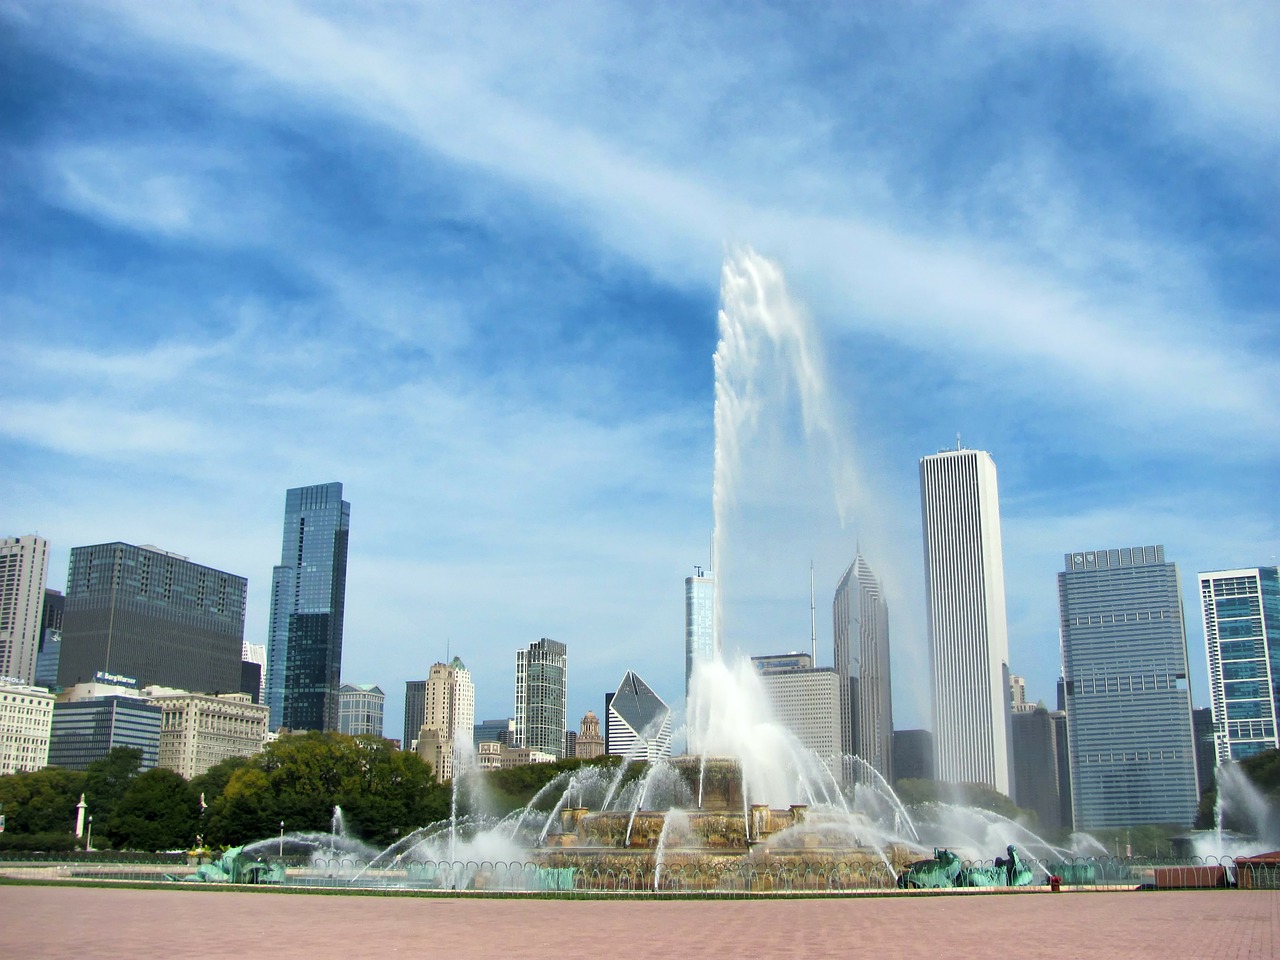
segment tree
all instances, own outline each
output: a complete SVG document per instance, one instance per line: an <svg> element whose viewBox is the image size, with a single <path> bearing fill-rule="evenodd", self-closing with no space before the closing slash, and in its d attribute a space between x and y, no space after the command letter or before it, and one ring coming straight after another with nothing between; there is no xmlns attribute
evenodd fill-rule
<svg viewBox="0 0 1280 960"><path fill-rule="evenodd" d="M0 777L0 799L6 819L6 833L10 835L33 834L72 834L74 830L77 803L80 795L85 789L86 773L79 771L50 767L38 771L18 773Z"/></svg>
<svg viewBox="0 0 1280 960"><path fill-rule="evenodd" d="M142 759L142 751L136 748L124 747L115 747L103 758L91 762L86 769L85 793L89 811L101 824L108 821L117 804L124 795L130 783L138 774Z"/></svg>
<svg viewBox="0 0 1280 960"><path fill-rule="evenodd" d="M190 848L200 824L198 801L187 781L174 771L156 767L133 778L105 824L104 834L116 848L154 851Z"/></svg>
<svg viewBox="0 0 1280 960"><path fill-rule="evenodd" d="M448 815L449 789L435 783L430 767L415 754L394 749L388 741L377 737L353 737L335 733L308 732L278 739L252 761L232 772L222 792L209 803L207 819L208 838L215 843L228 844L250 842L275 835L282 820L287 831L329 831L334 806L342 806L349 830L369 843L385 845L414 829Z"/></svg>
<svg viewBox="0 0 1280 960"><path fill-rule="evenodd" d="M906 778L895 783L895 792L905 805L917 805L925 803L936 802L973 807L990 811L1012 820L1024 822L1035 822L1035 813L1018 808L1009 797L983 784L971 783L950 783L938 781Z"/></svg>

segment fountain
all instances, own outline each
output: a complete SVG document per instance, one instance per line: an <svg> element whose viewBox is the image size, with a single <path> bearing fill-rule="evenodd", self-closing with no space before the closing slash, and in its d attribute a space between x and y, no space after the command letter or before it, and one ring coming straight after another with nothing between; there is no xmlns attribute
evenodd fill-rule
<svg viewBox="0 0 1280 960"><path fill-rule="evenodd" d="M803 314L788 300L779 267L746 249L727 258L722 275L719 341L715 354L714 555L717 584L713 616L714 656L694 666L686 711L687 755L644 763L626 757L617 767L585 766L558 775L521 808L500 819L485 811L475 754L460 748L455 753L454 791L449 819L416 830L382 851L370 851L357 869L345 870L345 859L353 848L336 810L330 834L283 837L293 847L311 843L314 871L332 879L325 857L344 859L339 876L352 885L446 889L742 891L893 888L909 865L935 849L948 877L961 856L981 857L990 849L1006 849L1009 856L990 867L965 867L973 883L1028 882L1032 872L1014 852L1013 843L1039 857L1066 856L1013 821L939 806L922 819L912 817L881 775L858 757L839 758L833 770L774 718L759 677L747 658L724 657L726 623L722 607L728 549L726 522L735 497L744 445L758 425L769 391L781 381L795 385L806 437L821 433L833 451L833 495L843 521L842 499L854 486L826 404L821 366ZM245 848L249 853L272 850L273 838ZM864 772L854 779L843 773L860 765Z"/></svg>

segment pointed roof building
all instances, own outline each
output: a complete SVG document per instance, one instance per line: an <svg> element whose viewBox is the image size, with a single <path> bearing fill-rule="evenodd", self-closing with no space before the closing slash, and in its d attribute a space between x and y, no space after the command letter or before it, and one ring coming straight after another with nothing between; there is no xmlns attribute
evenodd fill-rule
<svg viewBox="0 0 1280 960"><path fill-rule="evenodd" d="M671 755L671 711L662 699L633 671L628 671L608 702L608 734L607 738L609 753L649 761Z"/></svg>

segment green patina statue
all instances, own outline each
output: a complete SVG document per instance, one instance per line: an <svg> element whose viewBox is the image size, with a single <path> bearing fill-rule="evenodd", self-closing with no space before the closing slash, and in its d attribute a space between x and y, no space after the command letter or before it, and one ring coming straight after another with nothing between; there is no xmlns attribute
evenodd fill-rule
<svg viewBox="0 0 1280 960"><path fill-rule="evenodd" d="M1019 857L1014 846L1010 844L1007 848L1007 858L996 858L992 866L963 866L955 854L947 850L935 850L934 858L915 862L904 868L898 879L898 887L906 889L934 889L960 887L1026 886L1032 882L1032 872Z"/></svg>
<svg viewBox="0 0 1280 960"><path fill-rule="evenodd" d="M242 847L230 848L216 861L199 866L194 874L184 877L172 877L168 879L216 883L277 884L285 881L285 871L283 863L276 861L264 861L245 854Z"/></svg>

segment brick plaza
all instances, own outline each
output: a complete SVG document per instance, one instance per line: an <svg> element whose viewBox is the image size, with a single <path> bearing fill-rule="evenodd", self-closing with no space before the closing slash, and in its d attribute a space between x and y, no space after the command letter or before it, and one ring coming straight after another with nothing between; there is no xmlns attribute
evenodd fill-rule
<svg viewBox="0 0 1280 960"><path fill-rule="evenodd" d="M1154 960L1217 958L1270 960L1280 952L1280 891L1083 892L832 898L805 900L561 900L343 896L215 890L0 885L0 958L164 958L240 956L270 960L414 956L455 960L543 958L770 958L994 958L1150 958Z"/></svg>

